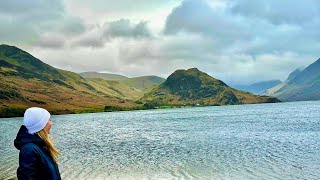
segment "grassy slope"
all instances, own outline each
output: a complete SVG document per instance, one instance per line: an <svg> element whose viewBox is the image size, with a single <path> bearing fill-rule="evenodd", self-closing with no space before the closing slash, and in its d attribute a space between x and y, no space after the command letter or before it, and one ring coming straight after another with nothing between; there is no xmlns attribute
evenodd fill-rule
<svg viewBox="0 0 320 180"><path fill-rule="evenodd" d="M120 98L125 99L135 100L143 96L144 92L142 90L136 89L132 87L118 81L110 81L97 78L87 78L88 83L94 87L95 87L96 90L107 95Z"/></svg>
<svg viewBox="0 0 320 180"><path fill-rule="evenodd" d="M70 85L71 83L75 89L71 89L67 87L57 84L44 82L34 78L27 81L23 78L11 77L5 77L0 75L1 85L1 91L5 91L9 92L6 97L2 98L0 103L0 115L6 115L1 112L14 109L24 109L31 106L38 106L46 108L54 114L72 113L89 112L97 112L104 110L104 106L109 105L124 107L133 107L136 105L129 101L125 101L118 98L113 97L106 94L100 93L97 91L93 91L82 85L76 82L69 81ZM20 113L16 115L22 115Z"/></svg>
<svg viewBox="0 0 320 180"><path fill-rule="evenodd" d="M21 116L26 108L32 106L37 106L46 108L54 114L104 111L104 106L111 106L122 107L125 109L135 108L143 105L138 105L130 101L138 99L145 93L147 94L140 100L147 101L156 101L165 104L177 104L181 105L188 104L193 105L197 104L210 105L238 104L245 103L255 103L268 102L270 97L257 97L252 94L240 92L229 87L222 82L211 77L206 74L193 69L184 74L178 74L172 81L167 81L161 85L157 86L163 79L151 76L138 78L133 78L133 82L138 82L145 81L143 86L136 85L140 88L149 85L144 89L139 89L131 87L122 82L110 81L99 79L85 79L75 73L63 70L57 69L46 64L35 58L26 52L14 47L0 45L0 117L13 116ZM110 107L111 111L115 108ZM179 70L176 72L185 72Z"/></svg>
<svg viewBox="0 0 320 180"><path fill-rule="evenodd" d="M84 73L79 73L80 76L84 78L100 78L106 80L113 80L115 81L128 79L128 77L120 75L115 74L105 73L89 72L82 72Z"/></svg>
<svg viewBox="0 0 320 180"><path fill-rule="evenodd" d="M187 70L178 70L168 77L168 79L163 84L147 93L145 95L140 101L146 102L150 102L155 103L159 105L198 105L196 104L205 105L215 105L238 104L258 103L271 102L277 102L278 100L274 98L265 96L258 96L231 88L221 81L214 78L194 68Z"/></svg>
<svg viewBox="0 0 320 180"><path fill-rule="evenodd" d="M149 88L155 85L159 85L165 81L165 79L157 76L140 76L142 77L128 78L130 79L121 80L121 82L126 84L137 89L141 89L142 90L148 88Z"/></svg>
<svg viewBox="0 0 320 180"><path fill-rule="evenodd" d="M117 81L123 84L125 84L134 88L135 89L139 90L146 91L151 88L155 86L155 85L159 85L165 81L165 79L157 76L145 76L130 78L121 75L105 73L89 72L85 72L83 73L79 73L80 76L87 79L91 79L97 78L109 81Z"/></svg>
<svg viewBox="0 0 320 180"><path fill-rule="evenodd" d="M137 105L130 101L124 100L119 96L115 96L111 93L106 93L108 87L104 87L95 83L94 81L89 81L72 72L56 69L44 63L25 52L17 48L10 46L1 45L0 48L0 105L0 117L13 116L21 116L25 108L32 106L36 106L45 107L54 114L103 111L105 106L134 107ZM139 97L139 92L133 89L125 88L123 87L124 94L127 98L132 95L132 97Z"/></svg>

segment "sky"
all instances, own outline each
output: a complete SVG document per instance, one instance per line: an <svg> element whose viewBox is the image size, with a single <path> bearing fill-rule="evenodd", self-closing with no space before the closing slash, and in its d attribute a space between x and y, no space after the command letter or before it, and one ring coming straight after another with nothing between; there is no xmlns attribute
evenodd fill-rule
<svg viewBox="0 0 320 180"><path fill-rule="evenodd" d="M297 68L305 67L317 60L320 56L320 1L316 0L214 0L30 0L26 1L16 0L0 0L0 44L6 44L16 46L30 53L44 62L58 68L78 72L93 71L119 74L131 77L147 75L157 75L165 78L178 69L186 69L195 67L208 74L229 84L249 84L257 82L276 79L285 80L289 74Z"/></svg>

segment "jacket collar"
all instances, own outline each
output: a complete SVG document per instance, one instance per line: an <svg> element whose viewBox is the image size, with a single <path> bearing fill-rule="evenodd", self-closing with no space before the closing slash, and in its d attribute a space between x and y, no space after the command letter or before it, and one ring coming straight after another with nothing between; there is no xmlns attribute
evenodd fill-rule
<svg viewBox="0 0 320 180"><path fill-rule="evenodd" d="M23 125L22 125L19 130L19 132L18 132L15 140L14 141L14 145L19 151L25 144L29 143L33 143L39 145L40 147L44 147L45 145L44 141L36 134L29 134L26 127Z"/></svg>

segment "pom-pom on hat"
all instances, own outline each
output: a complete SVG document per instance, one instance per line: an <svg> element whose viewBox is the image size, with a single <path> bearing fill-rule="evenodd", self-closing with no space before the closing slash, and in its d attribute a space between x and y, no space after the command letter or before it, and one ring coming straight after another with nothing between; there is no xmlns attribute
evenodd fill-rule
<svg viewBox="0 0 320 180"><path fill-rule="evenodd" d="M27 129L29 134L32 134L37 132L41 130L45 127L51 116L49 112L45 109L37 107L31 107L26 110L24 114L24 118L23 120L25 125Z"/></svg>

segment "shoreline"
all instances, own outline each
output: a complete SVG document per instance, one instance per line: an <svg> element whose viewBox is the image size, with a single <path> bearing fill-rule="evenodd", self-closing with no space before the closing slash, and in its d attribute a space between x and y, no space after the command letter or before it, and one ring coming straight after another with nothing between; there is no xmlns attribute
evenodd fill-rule
<svg viewBox="0 0 320 180"><path fill-rule="evenodd" d="M202 107L217 106L223 106L238 105L259 104L282 103L280 102L274 102L254 103L230 104L222 105L217 104L211 105L202 105L198 104L194 105L165 105L153 107L149 107L147 108L143 106L128 107L110 106L105 106L105 108L100 108L94 109L95 108L74 109L52 109L48 108L48 110L52 115L56 115L77 114L93 113L112 112L130 111L147 110L167 109L184 108ZM22 107L15 108L8 107L4 108L0 108L0 119L5 118L23 117L25 110L29 107L21 108Z"/></svg>

